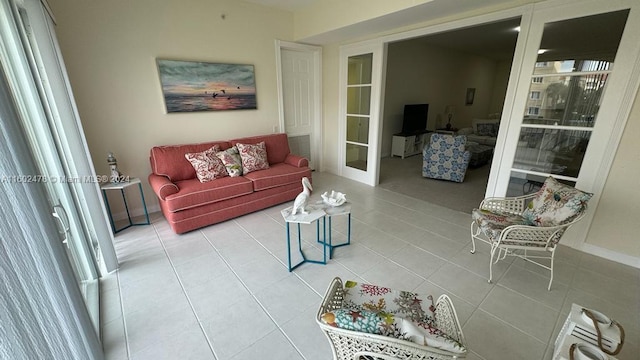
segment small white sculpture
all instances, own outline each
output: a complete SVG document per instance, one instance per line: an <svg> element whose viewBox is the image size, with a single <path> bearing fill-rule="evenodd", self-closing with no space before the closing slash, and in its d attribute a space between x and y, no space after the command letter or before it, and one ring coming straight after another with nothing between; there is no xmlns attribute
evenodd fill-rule
<svg viewBox="0 0 640 360"><path fill-rule="evenodd" d="M303 214L308 214L308 211L306 211L306 207L309 201L310 194L313 189L309 180L307 177L303 177L302 180L303 191L295 198L293 207L291 215L296 215L299 211Z"/></svg>
<svg viewBox="0 0 640 360"><path fill-rule="evenodd" d="M110 182L115 183L123 182L122 181L122 175L117 168L117 161L112 152L108 152L107 162L109 166L110 170Z"/></svg>
<svg viewBox="0 0 640 360"><path fill-rule="evenodd" d="M329 195L327 191L321 195L322 198L324 203L330 206L334 206L335 207L340 206L346 202L346 194L339 192L333 191L333 189Z"/></svg>

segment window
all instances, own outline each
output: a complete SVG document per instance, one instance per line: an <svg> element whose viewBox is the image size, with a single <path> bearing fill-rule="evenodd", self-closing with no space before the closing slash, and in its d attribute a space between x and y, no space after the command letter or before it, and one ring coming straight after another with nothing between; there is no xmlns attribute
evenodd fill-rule
<svg viewBox="0 0 640 360"><path fill-rule="evenodd" d="M530 99L535 100L539 100L540 98L540 91L531 91L530 95Z"/></svg>
<svg viewBox="0 0 640 360"><path fill-rule="evenodd" d="M540 108L538 107L528 107L527 114L528 115L539 115L540 111Z"/></svg>
<svg viewBox="0 0 640 360"><path fill-rule="evenodd" d="M533 77L532 80L533 83L541 83L543 82L543 78L541 77Z"/></svg>

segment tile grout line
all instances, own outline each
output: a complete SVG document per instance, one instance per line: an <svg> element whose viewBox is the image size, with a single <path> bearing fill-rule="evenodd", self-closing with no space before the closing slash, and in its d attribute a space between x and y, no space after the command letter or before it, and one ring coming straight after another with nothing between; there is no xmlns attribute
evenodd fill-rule
<svg viewBox="0 0 640 360"><path fill-rule="evenodd" d="M122 318L122 322L124 335L125 346L127 359L131 359L131 353L126 322L123 297L122 292L120 277L120 272L119 267L116 270L116 277L118 288L118 297L120 304L120 309Z"/></svg>
<svg viewBox="0 0 640 360"><path fill-rule="evenodd" d="M157 237L169 262L172 269L174 275L178 281L182 290L182 292L186 299L196 320L199 327L207 342L208 346L212 353L215 359L219 359L216 353L212 343L207 334L189 296L182 281L177 273L175 266L160 235L156 227L154 225L154 229ZM199 229L198 231L202 233Z"/></svg>
<svg viewBox="0 0 640 360"><path fill-rule="evenodd" d="M306 358L302 352L294 343L273 317L268 311L238 274L227 260L211 242L208 236L202 231L203 236L216 252L234 275L262 310L269 318L276 327L280 333L284 335L287 340L301 357L306 360ZM249 236L262 247L279 262L284 265L274 254L261 243L240 224L234 218L232 221ZM260 340L272 333L270 332L255 340L252 344L256 343ZM237 353L231 356L237 355Z"/></svg>

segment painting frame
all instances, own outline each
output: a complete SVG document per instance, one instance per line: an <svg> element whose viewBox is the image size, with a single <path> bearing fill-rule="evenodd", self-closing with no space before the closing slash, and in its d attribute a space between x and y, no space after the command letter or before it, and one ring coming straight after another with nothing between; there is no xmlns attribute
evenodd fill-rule
<svg viewBox="0 0 640 360"><path fill-rule="evenodd" d="M474 102L476 88L467 88L466 92L465 105L467 105L468 106L473 104Z"/></svg>
<svg viewBox="0 0 640 360"><path fill-rule="evenodd" d="M165 107L166 113L241 110L257 110L257 98L254 65L183 60L156 58L156 64Z"/></svg>

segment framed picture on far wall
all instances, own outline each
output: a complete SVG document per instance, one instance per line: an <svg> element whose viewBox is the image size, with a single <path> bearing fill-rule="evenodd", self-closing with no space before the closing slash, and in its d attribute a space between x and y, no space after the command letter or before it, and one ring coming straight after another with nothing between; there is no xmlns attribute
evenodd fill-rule
<svg viewBox="0 0 640 360"><path fill-rule="evenodd" d="M475 93L476 89L474 88L467 88L466 95L465 105L472 105L474 101Z"/></svg>
<svg viewBox="0 0 640 360"><path fill-rule="evenodd" d="M207 111L238 110L257 109L255 78L253 65L215 63L173 60L157 59L157 65L166 109L167 113Z"/></svg>

